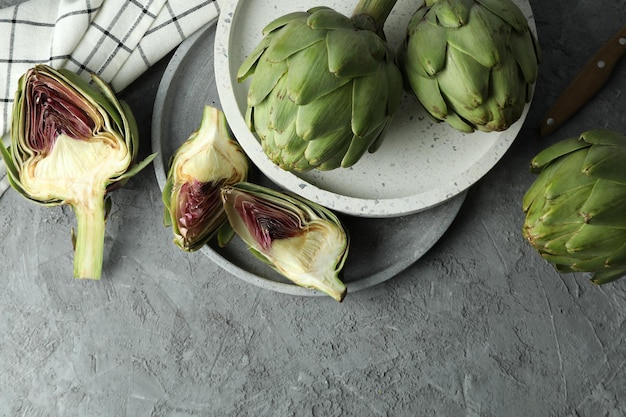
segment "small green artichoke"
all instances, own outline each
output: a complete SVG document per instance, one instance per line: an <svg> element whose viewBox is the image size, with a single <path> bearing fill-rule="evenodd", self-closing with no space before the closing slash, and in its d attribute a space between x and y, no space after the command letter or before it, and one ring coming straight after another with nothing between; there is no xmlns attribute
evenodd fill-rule
<svg viewBox="0 0 626 417"><path fill-rule="evenodd" d="M402 92L402 76L394 61L394 56L384 39L382 27L396 0L361 0L351 19L327 7L316 7L304 12L290 13L271 22L263 30L264 38L239 69L237 77L240 82L252 75L247 100L247 122L251 131L256 133L266 154L274 163L289 171L327 170L354 165L367 151L373 152L381 145L384 132L399 104Z"/></svg>
<svg viewBox="0 0 626 417"><path fill-rule="evenodd" d="M462 132L485 131L504 131L521 117L526 103L531 99L533 85L537 79L540 50L537 40L529 28L527 20L513 0L426 0L410 19L405 40L398 53L401 68L408 85L428 113L437 121L444 121Z"/></svg>
<svg viewBox="0 0 626 417"><path fill-rule="evenodd" d="M523 209L526 215L522 231L524 236L536 250L560 272L572 272L577 271L593 273L592 282L602 284L626 276L626 136L611 130L600 129L585 132L580 137L563 140L543 150L532 160L531 167L532 172L538 173L538 177L528 190L523 199Z"/></svg>

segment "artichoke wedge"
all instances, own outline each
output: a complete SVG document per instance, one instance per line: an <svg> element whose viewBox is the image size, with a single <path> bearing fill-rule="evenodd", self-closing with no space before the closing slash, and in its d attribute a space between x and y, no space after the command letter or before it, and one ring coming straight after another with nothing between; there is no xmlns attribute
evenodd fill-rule
<svg viewBox="0 0 626 417"><path fill-rule="evenodd" d="M71 206L76 216L77 230L74 240L74 276L78 278L99 279L102 271L107 199L107 193L120 186L152 161L154 154L136 165L138 137L134 116L126 104L118 100L109 86L96 75L92 75L93 87L70 71L39 65L30 69L20 78L14 104L10 145L7 150L0 142L0 151L7 167L9 181L12 187L28 199L47 206L66 204Z"/></svg>
<svg viewBox="0 0 626 417"><path fill-rule="evenodd" d="M560 272L593 272L592 283L603 284L626 276L626 135L607 129L599 129L585 132L577 138L566 139L556 143L539 153L531 162L531 171L538 174L537 178L527 191L523 200L523 209L526 215L522 230L523 235L536 250Z"/></svg>
<svg viewBox="0 0 626 417"><path fill-rule="evenodd" d="M349 244L348 235L338 218L327 209L295 195L286 194L254 184L242 182L222 189L222 198L229 222L238 236L247 244L252 253L297 285L318 290L341 302L347 293L346 287L339 277L348 254Z"/></svg>
<svg viewBox="0 0 626 417"><path fill-rule="evenodd" d="M297 12L282 16L269 23L263 30L264 38L238 69L237 78L241 82L252 76L247 97L247 121L249 129L256 134L266 155L277 165L288 171L328 170L352 166L367 152L375 152L383 141L385 131L399 105L402 93L402 77L392 52L384 38L383 25L397 0L360 0L351 18L326 7L316 7L304 12Z"/></svg>
<svg viewBox="0 0 626 417"><path fill-rule="evenodd" d="M164 214L164 225L173 227L174 243L183 250L191 252L199 249L217 235L219 245L223 246L229 241L232 234L223 206L220 193L222 187L246 180L248 172L248 160L239 145L231 136L224 113L216 108L206 105L204 109L200 126L177 150L172 157L165 185L162 192L162 199L165 207Z"/></svg>
<svg viewBox="0 0 626 417"><path fill-rule="evenodd" d="M506 130L522 116L526 104L530 101L533 87L537 77L541 52L536 38L529 28L527 19L513 0L427 0L417 10L409 21L406 38L398 53L400 67L409 90L413 92L426 111L438 122L444 121L458 130L469 133L477 130L489 132Z"/></svg>

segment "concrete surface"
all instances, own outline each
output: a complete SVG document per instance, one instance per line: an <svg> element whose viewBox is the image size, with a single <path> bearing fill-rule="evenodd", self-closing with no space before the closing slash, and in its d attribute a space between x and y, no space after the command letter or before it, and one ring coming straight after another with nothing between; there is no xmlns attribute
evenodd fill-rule
<svg viewBox="0 0 626 417"><path fill-rule="evenodd" d="M528 170L529 159L551 142L600 126L626 132L626 61L620 62L607 86L572 121L542 141L536 133L541 116L587 58L625 23L626 5L623 1L561 0L532 0L544 57L536 97L523 131L502 161L470 191L457 219L441 240L417 263L387 283L349 295L341 305L328 298L301 298L262 290L224 272L203 255L182 253L171 242L171 231L162 227L160 193L152 169L145 170L113 195L113 209L107 227L104 277L99 283L72 280L72 254L69 232L75 218L68 208L41 208L9 190L0 200L0 416L130 416L134 417L251 416L617 416L626 415L626 280L600 287L591 286L585 274L558 274L521 239L521 198L533 179ZM143 136L142 155L148 154L152 102L166 59L123 93L136 112Z"/></svg>

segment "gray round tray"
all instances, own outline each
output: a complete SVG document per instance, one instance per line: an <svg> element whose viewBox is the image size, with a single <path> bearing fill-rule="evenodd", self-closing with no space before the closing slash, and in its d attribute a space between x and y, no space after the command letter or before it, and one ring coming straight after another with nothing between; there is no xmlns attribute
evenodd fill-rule
<svg viewBox="0 0 626 417"><path fill-rule="evenodd" d="M441 237L456 216L464 200L466 191L431 209L411 215L391 218L368 218L348 216L338 213L351 236L349 255L344 267L342 279L346 285L349 293L373 286L391 278L421 258ZM221 108L216 86L213 60L214 54L215 25L211 25L185 40L176 51L167 67L156 95L152 128L152 149L159 154L153 163L160 189L164 187L170 157L199 125L203 108L206 104ZM317 291L301 287L293 284L251 254L243 241L236 237L223 249L212 242L199 250L221 267L239 278L260 287L287 294L311 296L324 294ZM277 188L257 170L252 169L250 181Z"/></svg>

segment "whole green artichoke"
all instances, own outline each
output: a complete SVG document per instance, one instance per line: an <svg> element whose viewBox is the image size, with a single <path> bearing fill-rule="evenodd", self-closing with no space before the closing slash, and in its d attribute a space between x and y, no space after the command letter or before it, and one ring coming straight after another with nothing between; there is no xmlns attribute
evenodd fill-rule
<svg viewBox="0 0 626 417"><path fill-rule="evenodd" d="M462 132L485 131L504 131L521 117L526 103L530 101L532 94L532 87L537 78L540 49L536 38L529 29L527 19L512 0L426 0L411 18L407 30L407 35L398 55L401 69L409 87L426 110L435 120L444 121Z"/></svg>
<svg viewBox="0 0 626 417"><path fill-rule="evenodd" d="M366 151L374 152L382 142L383 134L399 104L402 92L402 76L394 61L394 57L384 38L382 27L396 0L361 0L351 18L326 7L316 7L304 12L290 13L271 22L263 30L264 38L239 69L237 76L240 82L254 74L248 91L246 119L250 130L256 133L267 156L283 169L291 171L326 170L350 166L357 162Z"/></svg>
<svg viewBox="0 0 626 417"><path fill-rule="evenodd" d="M585 132L580 137L560 141L541 152L532 160L531 171L540 174L524 196L523 207L526 216L522 231L524 236L536 250L560 272L593 272L592 283L601 284L612 281L626 275L626 136L611 130L600 129Z"/></svg>

